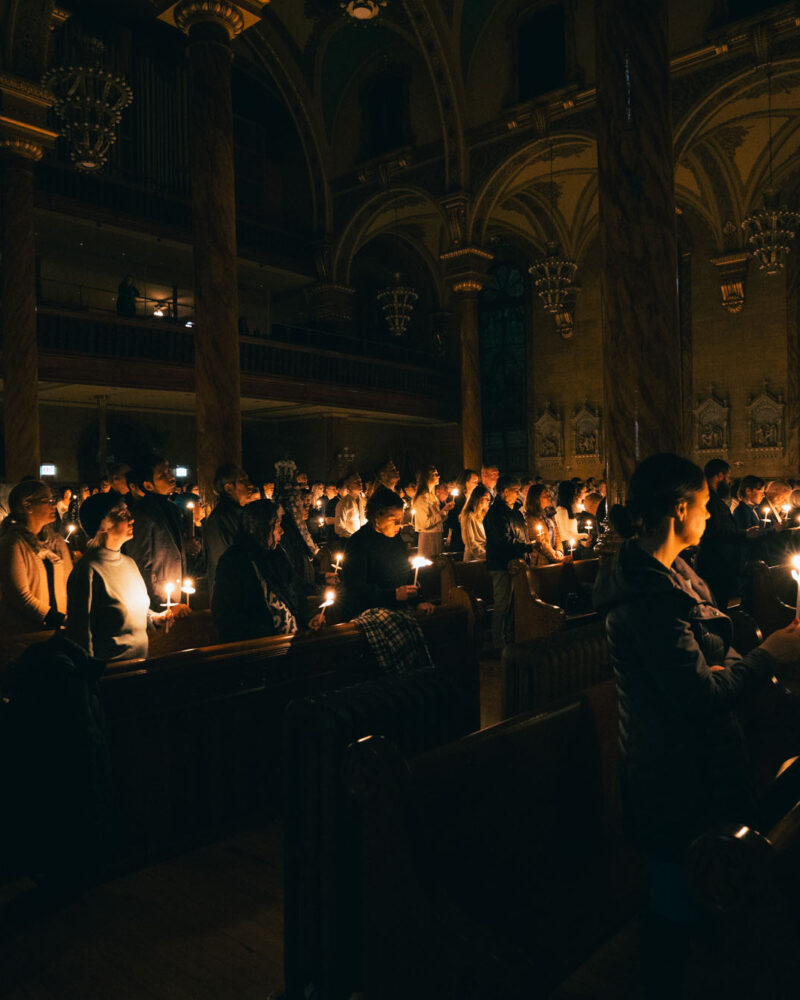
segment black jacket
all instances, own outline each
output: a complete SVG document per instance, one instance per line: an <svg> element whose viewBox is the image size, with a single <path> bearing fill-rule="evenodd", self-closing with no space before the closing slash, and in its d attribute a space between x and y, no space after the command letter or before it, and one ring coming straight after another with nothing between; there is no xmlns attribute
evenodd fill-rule
<svg viewBox="0 0 800 1000"><path fill-rule="evenodd" d="M206 558L209 600L213 599L213 592L216 570L220 558L233 542L238 532L241 518L242 507L225 494L219 501L203 525L203 541Z"/></svg>
<svg viewBox="0 0 800 1000"><path fill-rule="evenodd" d="M413 606L409 602L397 603L395 592L398 587L412 583L413 579L407 547L400 537L390 538L378 533L369 522L348 539L341 571L342 593L338 601L337 614L340 620L350 620L369 608L392 608Z"/></svg>
<svg viewBox="0 0 800 1000"><path fill-rule="evenodd" d="M217 566L212 612L222 642L232 642L274 635L276 630L273 614L268 605L262 580L266 582L270 592L294 615L298 628L307 625L306 601L304 597L299 597L288 558L281 547L266 552L245 536L239 535L221 557Z"/></svg>
<svg viewBox="0 0 800 1000"><path fill-rule="evenodd" d="M711 489L707 506L710 516L700 543L695 564L698 573L708 584L720 609L725 610L731 597L737 593L737 578L744 560L746 549L750 542L744 530L738 527L732 513L715 489ZM751 544L750 550L755 551Z"/></svg>
<svg viewBox="0 0 800 1000"><path fill-rule="evenodd" d="M134 525L134 538L125 545L124 550L137 563L147 588L151 608L160 612L162 603L166 600L165 585L170 582L176 584L176 596L179 591L178 581L186 576L186 561L183 544L181 513L168 498L154 493L148 493L133 505Z"/></svg>
<svg viewBox="0 0 800 1000"><path fill-rule="evenodd" d="M760 527L762 524L757 508L741 501L734 510L733 515L734 522L737 528L741 530L746 530L751 527Z"/></svg>
<svg viewBox="0 0 800 1000"><path fill-rule="evenodd" d="M506 571L511 560L523 557L528 552L532 551L533 547L528 541L524 514L518 509L508 507L501 497L496 497L483 520L486 537L486 561L488 571Z"/></svg>
<svg viewBox="0 0 800 1000"><path fill-rule="evenodd" d="M623 767L623 791L627 817L635 839L653 855L676 858L697 834L715 823L744 820L752 806L747 752L735 709L774 671L774 660L759 648L742 657L731 647L732 623L714 605L707 586L680 557L669 571L633 541L625 542L612 566L600 568L594 592L594 605L606 614L606 629L619 692L620 733ZM723 671L710 671L711 666L724 666Z"/></svg>

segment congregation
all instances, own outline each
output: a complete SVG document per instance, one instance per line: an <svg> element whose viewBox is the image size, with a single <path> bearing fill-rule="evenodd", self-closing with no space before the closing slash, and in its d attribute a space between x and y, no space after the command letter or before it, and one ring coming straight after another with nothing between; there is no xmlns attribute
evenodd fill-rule
<svg viewBox="0 0 800 1000"><path fill-rule="evenodd" d="M414 569L442 558L485 563L492 582L492 649L496 656L514 637L514 619L509 562L519 558L534 566L593 557L598 540L608 528L605 481L575 478L555 483L507 474L490 464L444 479L433 464L404 479L392 459L365 477L355 470L337 482L310 482L306 473L254 485L243 468L231 463L216 470L214 505L207 505L194 484L178 485L170 462L155 454L136 466L116 465L94 486L57 486L28 478L8 491L0 531L0 621L7 635L61 628L88 653L107 662L148 655L148 636L192 613L191 594L197 594L194 606L210 606L220 638L227 642L311 630L353 618L371 608L433 610ZM746 564L753 559L780 562L790 530L800 525L800 484L748 475L732 482L729 464L718 458L706 463L709 523L692 560L723 610L739 591ZM330 594L327 606L315 611L323 594Z"/></svg>

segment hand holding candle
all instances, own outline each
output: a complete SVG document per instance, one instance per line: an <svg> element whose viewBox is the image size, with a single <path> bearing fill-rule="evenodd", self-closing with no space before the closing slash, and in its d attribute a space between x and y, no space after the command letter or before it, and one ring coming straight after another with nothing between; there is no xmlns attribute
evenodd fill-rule
<svg viewBox="0 0 800 1000"><path fill-rule="evenodd" d="M420 568L432 565L432 561L422 556L417 555L411 559L411 564L415 571L413 586L418 586L418 574Z"/></svg>
<svg viewBox="0 0 800 1000"><path fill-rule="evenodd" d="M793 580L798 584L796 603L795 616L795 620L800 620L800 555L794 555L791 560L791 564L793 568L791 573Z"/></svg>

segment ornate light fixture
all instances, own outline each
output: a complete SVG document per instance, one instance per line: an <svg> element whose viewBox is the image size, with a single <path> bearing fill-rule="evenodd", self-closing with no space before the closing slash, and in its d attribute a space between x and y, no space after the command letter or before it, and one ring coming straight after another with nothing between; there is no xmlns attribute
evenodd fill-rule
<svg viewBox="0 0 800 1000"><path fill-rule="evenodd" d="M339 5L345 15L353 20L363 23L374 20L378 17L382 9L387 6L388 0L339 0Z"/></svg>
<svg viewBox="0 0 800 1000"><path fill-rule="evenodd" d="M550 148L550 220L551 238L547 244L547 253L544 258L536 262L529 268L529 272L533 277L535 286L546 311L561 319L558 326L562 336L568 337L572 335L571 308L568 304L569 297L576 291L575 278L577 270L576 262L560 254L555 237L555 191L553 179L553 144L551 139ZM569 316L569 322L564 322L565 316Z"/></svg>
<svg viewBox="0 0 800 1000"><path fill-rule="evenodd" d="M62 123L61 133L70 143L72 160L77 170L84 172L98 172L107 161L109 149L116 140L116 128L121 120L122 112L132 101L133 94L124 77L101 68L100 62L104 48L99 39L85 39L83 45L85 52L85 65L56 67L45 74L43 81L55 95L54 109Z"/></svg>
<svg viewBox="0 0 800 1000"><path fill-rule="evenodd" d="M401 337L406 333L413 310L414 304L418 298L418 294L413 287L403 284L399 273L394 274L395 283L385 288L377 294L377 299L382 309L391 334L395 337Z"/></svg>
<svg viewBox="0 0 800 1000"><path fill-rule="evenodd" d="M768 125L769 129L768 148L769 186L762 192L763 208L752 213L742 223L742 229L746 232L751 254L758 261L759 269L770 275L776 274L784 268L786 255L790 252L790 244L795 235L795 230L800 222L800 214L780 205L778 191L773 185L772 122L772 90L771 83L772 69L770 65L766 71L768 86Z"/></svg>

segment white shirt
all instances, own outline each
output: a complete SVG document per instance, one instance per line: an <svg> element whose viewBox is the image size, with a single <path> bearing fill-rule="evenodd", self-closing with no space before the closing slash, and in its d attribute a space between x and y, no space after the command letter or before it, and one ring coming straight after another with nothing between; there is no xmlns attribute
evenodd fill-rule
<svg viewBox="0 0 800 1000"><path fill-rule="evenodd" d="M335 512L334 525L335 534L339 537L346 538L356 533L366 522L365 510L366 502L363 497L356 498L349 494L338 501Z"/></svg>

